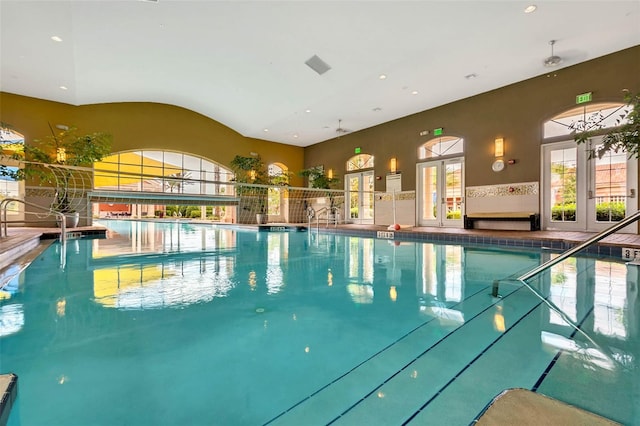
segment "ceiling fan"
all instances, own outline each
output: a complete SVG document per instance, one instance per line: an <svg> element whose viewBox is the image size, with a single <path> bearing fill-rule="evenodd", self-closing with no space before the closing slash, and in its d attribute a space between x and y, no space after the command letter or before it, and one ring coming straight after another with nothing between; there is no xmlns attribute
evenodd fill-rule
<svg viewBox="0 0 640 426"><path fill-rule="evenodd" d="M343 119L339 119L338 127L335 130L338 135L349 133L351 132L351 130L343 128L341 124L342 120Z"/></svg>
<svg viewBox="0 0 640 426"><path fill-rule="evenodd" d="M560 56L554 55L554 46L556 42L556 40L550 40L549 43L551 47L551 56L547 57L544 61L544 66L547 67L554 67L558 65L562 62L562 58Z"/></svg>

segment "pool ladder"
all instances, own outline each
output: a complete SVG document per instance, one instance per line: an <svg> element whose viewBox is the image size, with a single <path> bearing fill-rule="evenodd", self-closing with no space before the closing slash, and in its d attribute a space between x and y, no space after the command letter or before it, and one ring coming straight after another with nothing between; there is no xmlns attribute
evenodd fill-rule
<svg viewBox="0 0 640 426"><path fill-rule="evenodd" d="M55 215L59 222L61 231L60 236L60 242L66 242L66 218L63 213L57 212L45 207L16 198L4 198L0 203L0 237L8 237L8 227L7 210L9 203L14 202L22 203L26 206L37 208L44 210L49 214ZM23 223L29 223L29 221L17 221Z"/></svg>

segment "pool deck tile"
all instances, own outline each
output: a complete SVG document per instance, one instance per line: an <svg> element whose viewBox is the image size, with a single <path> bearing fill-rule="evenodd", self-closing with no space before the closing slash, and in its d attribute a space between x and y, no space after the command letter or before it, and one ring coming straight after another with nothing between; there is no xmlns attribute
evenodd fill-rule
<svg viewBox="0 0 640 426"><path fill-rule="evenodd" d="M0 424L6 424L12 407L17 395L17 384L18 376L14 374L0 374Z"/></svg>
<svg viewBox="0 0 640 426"><path fill-rule="evenodd" d="M0 237L0 287L2 287L4 274L7 269L12 269L23 257L39 247L42 240L51 240L59 238L60 232L60 228L9 227L7 236ZM68 229L67 234L69 237L78 235L87 237L96 236L104 236L106 232L106 228L99 226L86 226L76 228Z"/></svg>

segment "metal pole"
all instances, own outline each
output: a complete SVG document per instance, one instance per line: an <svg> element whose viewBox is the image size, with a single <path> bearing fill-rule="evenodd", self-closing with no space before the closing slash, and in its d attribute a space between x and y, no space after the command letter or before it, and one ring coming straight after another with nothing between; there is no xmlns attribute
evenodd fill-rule
<svg viewBox="0 0 640 426"><path fill-rule="evenodd" d="M3 230L4 232L4 236L7 237L8 235L6 223L7 219L6 218L6 200L3 200L0 204L0 237L2 237Z"/></svg>

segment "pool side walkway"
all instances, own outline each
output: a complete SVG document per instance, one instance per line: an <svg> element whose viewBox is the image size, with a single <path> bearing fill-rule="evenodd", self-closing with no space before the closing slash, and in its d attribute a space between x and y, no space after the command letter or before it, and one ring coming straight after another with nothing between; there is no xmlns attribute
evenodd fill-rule
<svg viewBox="0 0 640 426"><path fill-rule="evenodd" d="M336 227L332 225L326 226L320 225L320 229L326 232L345 233L353 233L357 235L363 231L388 232L394 232L392 239L415 241L438 241L460 243L472 243L519 247L547 247L559 250L565 250L582 243L598 234L594 232L548 231L523 231L454 228L432 227L404 227L398 231L389 231L386 226L344 224ZM606 237L589 250L589 254L600 254L610 256L619 257L622 248L640 249L640 235L617 233Z"/></svg>
<svg viewBox="0 0 640 426"><path fill-rule="evenodd" d="M498 239L524 241L555 242L573 244L580 244L597 234L592 232L551 231L518 231L475 229L470 230L458 228L430 227L404 227L395 233L399 233L398 237L417 237L443 239L469 238L483 239ZM60 228L10 227L8 231L9 236L0 238L0 270L8 266L15 260L38 245L39 241L43 239L56 239L60 233ZM605 238L597 244L602 246L640 248L640 235L632 234L616 233ZM337 226L320 224L320 228L322 232L356 233L364 231L388 231L386 226L346 224L341 224ZM101 226L86 226L66 230L71 233L80 233L84 235L104 235L106 230ZM258 229L257 225L222 224L206 221L191 221L198 223L214 224L220 226L240 227L254 229ZM271 223L266 226L306 226L306 224L287 224Z"/></svg>
<svg viewBox="0 0 640 426"><path fill-rule="evenodd" d="M41 241L51 241L59 238L60 232L59 228L14 227L8 228L8 236L0 238L0 273L18 259L27 254L39 246ZM86 235L104 236L106 232L105 228L101 226L85 226L69 229L67 229L67 235L79 234Z"/></svg>

